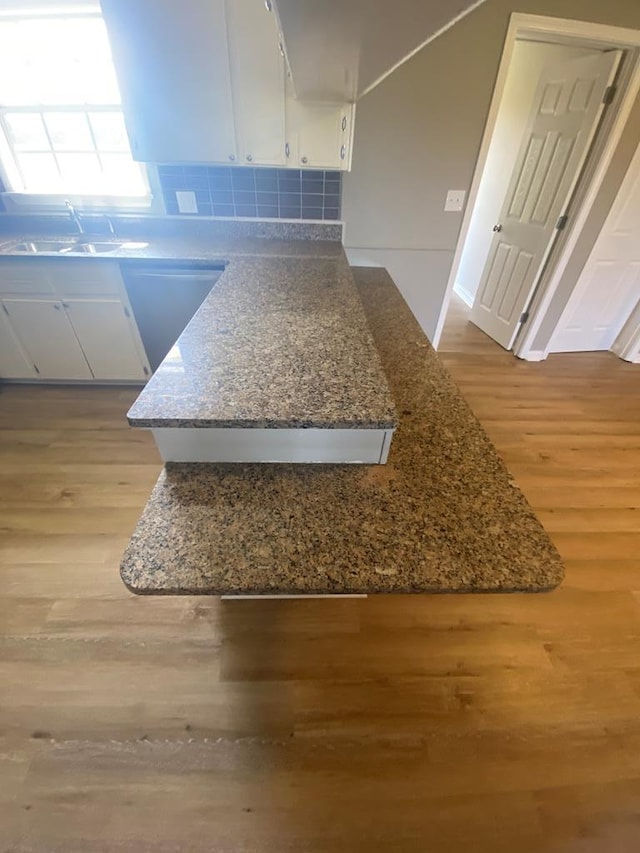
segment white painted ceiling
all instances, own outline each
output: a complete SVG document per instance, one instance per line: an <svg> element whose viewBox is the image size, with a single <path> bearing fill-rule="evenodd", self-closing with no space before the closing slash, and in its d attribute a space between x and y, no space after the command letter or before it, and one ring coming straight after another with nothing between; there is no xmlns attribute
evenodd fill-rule
<svg viewBox="0 0 640 853"><path fill-rule="evenodd" d="M371 89L401 63L462 16L480 4L484 0L276 0L275 8L279 17L296 96L304 99L326 101L353 101Z"/></svg>

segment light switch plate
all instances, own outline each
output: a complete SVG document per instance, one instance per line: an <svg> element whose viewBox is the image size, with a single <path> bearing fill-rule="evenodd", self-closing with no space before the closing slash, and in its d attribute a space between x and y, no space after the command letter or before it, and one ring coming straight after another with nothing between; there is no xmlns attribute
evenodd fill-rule
<svg viewBox="0 0 640 853"><path fill-rule="evenodd" d="M198 211L195 193L192 191L177 191L175 192L179 213L197 213Z"/></svg>
<svg viewBox="0 0 640 853"><path fill-rule="evenodd" d="M466 190L449 190L446 198L444 210L448 212L458 212L463 210L466 193Z"/></svg>

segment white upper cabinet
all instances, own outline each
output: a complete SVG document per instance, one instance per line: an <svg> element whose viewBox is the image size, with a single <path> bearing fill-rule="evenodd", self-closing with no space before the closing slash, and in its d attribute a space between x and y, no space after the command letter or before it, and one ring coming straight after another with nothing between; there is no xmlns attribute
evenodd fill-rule
<svg viewBox="0 0 640 853"><path fill-rule="evenodd" d="M227 12L231 76L239 162L256 165L285 165L286 124L285 119L285 63L279 47L279 35L275 16L267 10L262 0L227 0Z"/></svg>
<svg viewBox="0 0 640 853"><path fill-rule="evenodd" d="M109 34L133 156L138 160L148 162L232 162L237 159L236 140L229 57L226 40L227 26L225 0L102 0L102 10Z"/></svg>
<svg viewBox="0 0 640 853"><path fill-rule="evenodd" d="M154 163L209 163L340 169L350 169L353 105L337 103L309 103L295 99L292 87L287 87L287 72L276 15L269 11L262 0L102 0L103 13L109 34L134 159Z"/></svg>
<svg viewBox="0 0 640 853"><path fill-rule="evenodd" d="M349 104L321 104L304 102L294 99L290 85L287 88L286 108L287 112L287 140L289 144L289 165L301 168L309 168L345 170L350 168L351 150L351 133L353 106Z"/></svg>

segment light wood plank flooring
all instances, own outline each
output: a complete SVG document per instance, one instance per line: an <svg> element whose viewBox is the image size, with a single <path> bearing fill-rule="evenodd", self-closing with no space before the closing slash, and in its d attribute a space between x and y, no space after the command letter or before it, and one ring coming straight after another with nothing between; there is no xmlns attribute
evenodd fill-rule
<svg viewBox="0 0 640 853"><path fill-rule="evenodd" d="M556 356L541 364L520 363L471 326L458 306L448 322L441 355L567 561L567 582L547 595L382 597L363 600L222 602L214 598L136 598L127 592L117 576L118 559L161 466L149 435L128 429L123 415L136 392L126 389L3 387L0 399L0 851L229 851L283 853L419 851L423 853L636 853L640 840L640 370L608 354Z"/></svg>

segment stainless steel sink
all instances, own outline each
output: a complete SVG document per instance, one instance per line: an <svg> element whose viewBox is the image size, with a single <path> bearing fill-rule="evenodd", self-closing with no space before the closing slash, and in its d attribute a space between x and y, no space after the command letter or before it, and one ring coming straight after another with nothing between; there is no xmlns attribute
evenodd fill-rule
<svg viewBox="0 0 640 853"><path fill-rule="evenodd" d="M65 247L59 250L62 253L102 254L113 252L121 247L124 241L92 242L79 241L69 246Z"/></svg>
<svg viewBox="0 0 640 853"><path fill-rule="evenodd" d="M97 255L111 253L119 249L133 250L146 248L149 244L145 242L133 242L125 240L94 241L76 238L65 240L44 240L24 241L3 246L3 251L11 254L15 253L36 254L43 253L66 254L80 254Z"/></svg>
<svg viewBox="0 0 640 853"><path fill-rule="evenodd" d="M60 240L56 241L48 240L35 240L33 241L24 241L13 245L9 245L5 248L11 252L21 252L35 254L43 252L47 253L56 253L62 251L69 251L75 246L76 240Z"/></svg>

